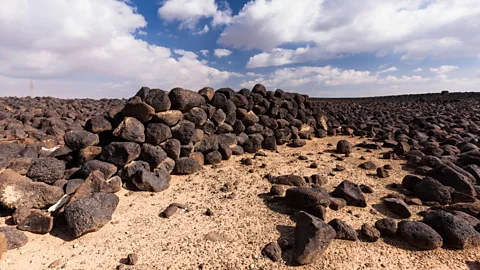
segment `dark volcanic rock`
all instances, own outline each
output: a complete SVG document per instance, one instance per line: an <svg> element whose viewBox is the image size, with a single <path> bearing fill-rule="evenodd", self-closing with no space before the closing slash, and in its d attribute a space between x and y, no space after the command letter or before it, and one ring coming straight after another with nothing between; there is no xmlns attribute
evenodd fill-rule
<svg viewBox="0 0 480 270"><path fill-rule="evenodd" d="M427 177L421 181L415 186L414 190L414 194L423 201L432 201L437 202L443 205L451 203L451 195L448 189L435 179Z"/></svg>
<svg viewBox="0 0 480 270"><path fill-rule="evenodd" d="M351 153L352 149L352 147L351 143L345 140L340 140L337 144L336 151L341 154L344 154Z"/></svg>
<svg viewBox="0 0 480 270"><path fill-rule="evenodd" d="M296 217L295 238L295 248L293 253L293 257L296 263L302 265L314 263L321 257L323 253L328 247L330 243L334 238L336 234L335 230L329 225L325 223L320 219L301 211Z"/></svg>
<svg viewBox="0 0 480 270"><path fill-rule="evenodd" d="M183 175L187 175L192 174L201 170L201 165L194 159L186 157L184 157L177 160L176 163L174 171L176 174Z"/></svg>
<svg viewBox="0 0 480 270"><path fill-rule="evenodd" d="M281 261L282 257L281 258L282 251L280 247L277 242L269 242L262 250L262 255L263 255L275 262L280 261Z"/></svg>
<svg viewBox="0 0 480 270"><path fill-rule="evenodd" d="M53 217L51 217L49 213L38 210L32 210L29 215L28 215L23 219L19 222L17 228L21 230L39 234L45 234L51 231L53 227Z"/></svg>
<svg viewBox="0 0 480 270"><path fill-rule="evenodd" d="M390 198L386 198L385 200L384 198L384 203L390 211L399 216L402 218L408 218L412 215L407 205L404 201L400 199Z"/></svg>
<svg viewBox="0 0 480 270"><path fill-rule="evenodd" d="M366 207L366 201L364 196L362 192L359 187L355 184L347 180L344 180L344 181L340 183L332 193L332 195L336 197L345 199L348 205L356 206L361 207Z"/></svg>
<svg viewBox="0 0 480 270"><path fill-rule="evenodd" d="M26 235L22 232L12 227L0 227L0 233L3 233L6 238L7 242L7 249L10 250L19 248L25 245L28 241L28 239Z"/></svg>
<svg viewBox="0 0 480 270"><path fill-rule="evenodd" d="M145 141L145 129L143 123L136 119L137 118L130 117L126 117L113 132L112 134L117 137L129 141L141 143Z"/></svg>
<svg viewBox="0 0 480 270"><path fill-rule="evenodd" d="M158 89L149 89L142 99L143 101L152 107L155 111L156 112L161 112L169 110L171 106L171 103L169 97L168 92Z"/></svg>
<svg viewBox="0 0 480 270"><path fill-rule="evenodd" d="M65 144L68 147L73 150L78 150L86 147L95 145L99 143L99 139L98 135L85 131L71 131L67 133L66 133L64 138Z"/></svg>
<svg viewBox="0 0 480 270"><path fill-rule="evenodd" d="M380 237L380 232L373 226L369 224L363 224L361 228L361 233L363 238L368 242L376 242Z"/></svg>
<svg viewBox="0 0 480 270"><path fill-rule="evenodd" d="M453 187L456 191L460 192L476 197L477 195L473 185L476 181L474 177L470 174L464 170L457 166L451 163L447 163L436 168L428 173L428 177L429 176L439 181L442 185Z"/></svg>
<svg viewBox="0 0 480 270"><path fill-rule="evenodd" d="M157 145L171 138L172 137L172 133L170 129L167 125L160 123L149 123L145 131L145 142L155 145Z"/></svg>
<svg viewBox="0 0 480 270"><path fill-rule="evenodd" d="M143 191L158 192L168 189L171 177L167 170L159 170L152 172L145 170L139 170L134 174L132 181L133 183L138 189Z"/></svg>
<svg viewBox="0 0 480 270"><path fill-rule="evenodd" d="M373 170L377 168L377 166L372 161L368 161L366 162L365 162L359 165L360 168L367 170Z"/></svg>
<svg viewBox="0 0 480 270"><path fill-rule="evenodd" d="M348 240L353 241L357 241L358 239L357 232L350 226L342 221L338 219L333 219L328 223L336 232L336 239Z"/></svg>
<svg viewBox="0 0 480 270"><path fill-rule="evenodd" d="M422 179L416 176L412 175L407 175L403 178L402 183L402 187L405 189L410 191L414 191L415 186L421 182L422 180Z"/></svg>
<svg viewBox="0 0 480 270"><path fill-rule="evenodd" d="M139 157L141 152L141 148L139 144L132 142L112 142L104 148L101 154L101 158L105 161L119 166L123 166L127 164L133 160Z"/></svg>
<svg viewBox="0 0 480 270"><path fill-rule="evenodd" d="M443 242L448 246L455 249L462 249L472 247L476 247L480 245L480 233L477 232L469 222L462 219L447 212L443 211L428 211L424 217L423 222L431 227L440 234L443 239Z"/></svg>
<svg viewBox="0 0 480 270"><path fill-rule="evenodd" d="M303 177L296 175L283 175L275 177L274 177L268 180L273 184L276 184L292 186L306 186L306 183Z"/></svg>
<svg viewBox="0 0 480 270"><path fill-rule="evenodd" d="M61 161L55 158L39 158L41 159L34 160L31 165L27 173L28 177L35 181L44 182L49 184L53 184L56 181L63 178L65 170L65 164Z"/></svg>
<svg viewBox="0 0 480 270"><path fill-rule="evenodd" d="M285 201L287 205L294 208L306 210L311 207L318 205L326 207L328 206L330 202L328 193L322 189L318 189L306 187L295 187L287 190L285 196Z"/></svg>
<svg viewBox="0 0 480 270"><path fill-rule="evenodd" d="M436 231L426 224L421 222L404 220L398 223L398 233L401 238L409 244L418 248L426 250L431 250L436 249L442 247L443 243L443 239Z"/></svg>
<svg viewBox="0 0 480 270"><path fill-rule="evenodd" d="M169 92L169 96L171 103L171 107L172 109L183 110L188 110L195 107L199 107L205 104L205 98L201 95L195 92L188 90L187 90L180 88L174 88Z"/></svg>
<svg viewBox="0 0 480 270"><path fill-rule="evenodd" d="M65 217L68 225L74 237L79 237L87 233L99 230L102 227L110 221L113 213L118 205L119 199L115 194L107 193L95 193L89 197L76 200L69 204L65 208Z"/></svg>
<svg viewBox="0 0 480 270"><path fill-rule="evenodd" d="M382 218L384 219L377 220L375 223L375 228L382 234L380 235L384 237L387 236L393 236L396 234L397 230L397 224L395 220L391 218Z"/></svg>

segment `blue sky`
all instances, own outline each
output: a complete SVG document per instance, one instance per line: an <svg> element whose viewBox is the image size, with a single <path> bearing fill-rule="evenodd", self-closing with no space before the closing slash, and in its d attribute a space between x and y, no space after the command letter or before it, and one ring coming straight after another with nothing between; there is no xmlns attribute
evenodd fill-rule
<svg viewBox="0 0 480 270"><path fill-rule="evenodd" d="M35 94L62 97L131 97L142 85L168 90L178 86L193 90L209 87L251 88L257 83L264 83L271 91L277 88L324 97L351 97L436 92L446 89L453 91L480 91L480 7L477 0L363 0L304 0L300 1L282 0L164 0L158 1L136 0L0 0L0 79L0 96L15 95L24 96L29 94L30 81L34 80Z"/></svg>

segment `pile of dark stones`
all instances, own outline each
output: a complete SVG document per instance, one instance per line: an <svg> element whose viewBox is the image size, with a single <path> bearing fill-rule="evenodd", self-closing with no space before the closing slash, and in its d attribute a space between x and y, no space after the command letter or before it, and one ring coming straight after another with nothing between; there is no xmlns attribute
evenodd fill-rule
<svg viewBox="0 0 480 270"><path fill-rule="evenodd" d="M368 142L353 146L344 139L337 144L337 158L349 158L351 151L379 149L384 150L383 159L405 159L405 168L413 172L400 183L392 183L391 187L397 191L383 200L385 206L402 221L387 218L361 227L360 234L341 220L335 219L326 223L326 209L338 210L347 205L364 208L368 205L364 193L373 192L371 188L355 184L355 179L345 180L332 191L325 190L325 176L315 175L305 178L293 175L268 176L272 186L271 195L296 211L295 243L272 242L261 251L272 260L280 260L282 251L292 248L296 264L315 263L333 239L376 241L381 237L398 236L419 249L435 249L443 246L461 249L480 245L480 205L478 201L480 178L480 99L478 94L442 94L342 100L312 99L305 95L285 92L281 90L268 91L258 83L252 90L244 89L237 92L229 88L218 89L204 88L196 92L178 88L167 91L143 87L130 100L87 100L59 101L51 98L21 99L0 99L3 110L0 114L1 135L6 143L0 143L0 204L20 230L46 234L54 227L66 228L75 238L99 229L110 221L119 201L115 193L124 188L137 191L160 192L170 187L171 174L186 175L199 172L204 164L216 164L235 155L258 152L262 149L276 152L278 144L302 148L308 139L342 134L367 138ZM11 249L26 243L24 235L9 227L0 229L0 252L3 234ZM423 204L431 208L421 213L423 222L407 220L412 214L408 204ZM376 169L379 176L388 179L388 168L376 168L374 164L365 163L363 169Z"/></svg>

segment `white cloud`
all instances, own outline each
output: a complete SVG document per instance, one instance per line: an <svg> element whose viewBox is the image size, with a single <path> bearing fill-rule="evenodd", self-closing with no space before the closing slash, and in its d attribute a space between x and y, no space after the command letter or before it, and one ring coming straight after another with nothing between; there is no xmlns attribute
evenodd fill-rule
<svg viewBox="0 0 480 270"><path fill-rule="evenodd" d="M403 76L399 77L393 76L387 76L386 78L378 80L378 84L390 84L388 85L397 84L401 84L419 82L425 82L430 81L430 78L424 78L420 76Z"/></svg>
<svg viewBox="0 0 480 270"><path fill-rule="evenodd" d="M414 70L412 71L414 72L421 72L424 70L422 68L418 68Z"/></svg>
<svg viewBox="0 0 480 270"><path fill-rule="evenodd" d="M377 74L380 74L393 72L397 71L397 68L395 67L389 67L391 68L384 69L380 71L377 72Z"/></svg>
<svg viewBox="0 0 480 270"><path fill-rule="evenodd" d="M85 0L79 1L57 0L38 0L34 1L4 1L0 12L0 77L22 85L24 80L34 79L37 92L69 94L73 96L90 94L95 97L110 96L112 92L98 91L94 90L100 88L119 93L118 86L129 87L127 97L132 95L141 84L168 89L178 86L195 89L202 85L216 86L231 77L230 73L213 68L198 59L195 53L182 50L174 50L175 56L170 49L150 44L134 37L135 33L146 26L145 18L135 12L135 8L116 0ZM69 91L61 86L84 81L92 82L81 91ZM2 94L16 94L13 88L4 93L3 88ZM53 82L57 82L57 87L53 87Z"/></svg>
<svg viewBox="0 0 480 270"><path fill-rule="evenodd" d="M444 65L441 66L437 68L430 68L430 71L434 73L441 74L445 74L453 71L459 68L458 66Z"/></svg>
<svg viewBox="0 0 480 270"><path fill-rule="evenodd" d="M323 52L317 48L312 48L308 46L306 47L300 47L294 50L289 49L275 48L270 52L265 52L252 56L247 63L246 68L254 68L270 66L277 66L296 63L300 63L310 61L330 59L334 58L339 57L332 54Z"/></svg>
<svg viewBox="0 0 480 270"><path fill-rule="evenodd" d="M315 55L337 55L370 52L382 56L390 51L402 54L404 59L420 59L430 55L440 57L462 55L480 55L480 41L477 37L480 21L480 6L477 0L390 0L380 1L374 0L354 1L340 0L336 1L310 0L295 1L287 0L256 0L247 3L238 15L234 16L231 24L226 26L217 43L238 48L256 48L265 52L250 59L248 67L271 65L296 62L301 60L293 60L299 53L294 50L281 49L282 45L304 43L313 44L310 50L315 51ZM306 49L303 45L300 49Z"/></svg>
<svg viewBox="0 0 480 270"><path fill-rule="evenodd" d="M143 36L147 36L148 34L148 33L142 30L139 30L138 33L138 35Z"/></svg>
<svg viewBox="0 0 480 270"><path fill-rule="evenodd" d="M383 69L387 67L388 66L390 65L388 64L384 64L382 65L381 65L377 68L379 69Z"/></svg>
<svg viewBox="0 0 480 270"><path fill-rule="evenodd" d="M204 50L200 50L200 52L203 56L207 56L209 54L209 50L205 49Z"/></svg>
<svg viewBox="0 0 480 270"><path fill-rule="evenodd" d="M214 51L214 55L219 58L223 57L227 57L232 54L232 51L225 49L215 49Z"/></svg>
<svg viewBox="0 0 480 270"><path fill-rule="evenodd" d="M222 2L223 7L219 7L215 1L216 0L166 0L158 10L158 15L168 22L178 21L182 24L179 26L186 28L194 29L201 18L213 18L212 25L228 24L231 20L231 15L232 11L229 7L227 2Z"/></svg>
<svg viewBox="0 0 480 270"><path fill-rule="evenodd" d="M344 70L336 68L332 68L331 66L319 67L311 67L305 66L303 67L278 69L262 78L258 78L254 80L242 82L241 87L250 87L257 83L261 83L268 87L273 88L279 87L283 88L290 87L295 87L307 84L322 84L328 86L350 85L354 85L368 83L373 83L377 81L377 77L368 71Z"/></svg>
<svg viewBox="0 0 480 270"><path fill-rule="evenodd" d="M200 30L199 29L196 33L195 31L194 34L201 35L208 33L210 29L208 25L204 25L204 28Z"/></svg>

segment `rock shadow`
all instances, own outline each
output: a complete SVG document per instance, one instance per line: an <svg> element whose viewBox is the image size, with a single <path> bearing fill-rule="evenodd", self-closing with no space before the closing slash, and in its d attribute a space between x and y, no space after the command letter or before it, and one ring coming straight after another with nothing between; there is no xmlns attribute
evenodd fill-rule
<svg viewBox="0 0 480 270"><path fill-rule="evenodd" d="M391 237L384 237L383 240L385 243L391 246L393 246L397 248L409 251L425 251L425 250L417 248L409 244L403 240L399 238Z"/></svg>
<svg viewBox="0 0 480 270"><path fill-rule="evenodd" d="M70 231L68 227L67 223L63 214L59 214L55 216L54 217L54 226L52 230L51 230L49 234L53 236L61 239L67 242L69 242L75 240L75 238Z"/></svg>
<svg viewBox="0 0 480 270"><path fill-rule="evenodd" d="M292 208L287 206L284 201L284 197L277 196L273 196L268 193L262 193L257 195L258 197L262 199L264 203L270 210L280 214L289 216L290 219L294 221L295 220L294 218L298 210Z"/></svg>
<svg viewBox="0 0 480 270"><path fill-rule="evenodd" d="M294 260L293 258L294 246L294 233L295 227L293 226L277 225L275 229L279 232L280 236L277 241L277 242L280 246L282 249L282 259L288 267L289 266L298 266Z"/></svg>
<svg viewBox="0 0 480 270"><path fill-rule="evenodd" d="M395 219L400 219L401 221L401 218L397 215L393 213L387 208L385 204L381 203L377 204L373 204L372 207L380 213L385 216Z"/></svg>

